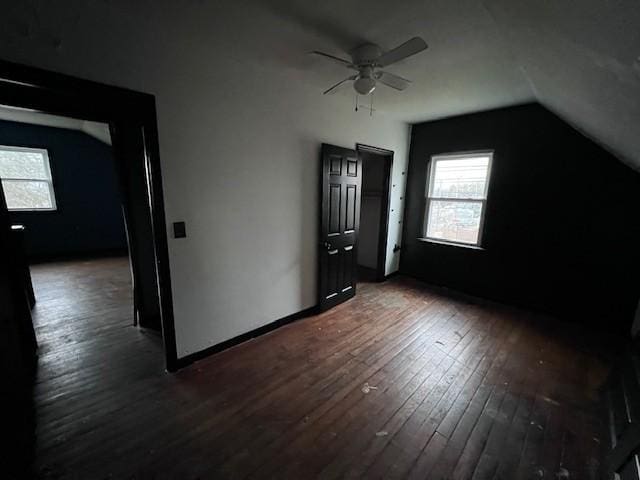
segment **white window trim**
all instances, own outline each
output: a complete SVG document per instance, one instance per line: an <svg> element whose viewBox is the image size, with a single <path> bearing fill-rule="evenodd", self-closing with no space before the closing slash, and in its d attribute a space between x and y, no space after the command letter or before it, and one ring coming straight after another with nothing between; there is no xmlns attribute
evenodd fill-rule
<svg viewBox="0 0 640 480"><path fill-rule="evenodd" d="M45 172L46 179L22 178L18 178L4 179L5 181L46 182L48 186L52 207L48 208L8 208L8 211L23 212L32 212L55 211L57 210L57 204L54 190L49 157L48 150L41 148L0 145L0 150L9 151L36 153L39 153L43 156Z"/></svg>
<svg viewBox="0 0 640 480"><path fill-rule="evenodd" d="M491 178L494 150L481 150L479 151L474 151L439 154L431 156L427 172L427 184L425 190L425 208L423 214L422 236L419 240L424 240L435 243L443 244L476 249L482 249L482 242L483 238L485 214L489 188L491 183ZM483 198L463 198L431 197L429 194L432 190L435 173L435 165L438 160L457 160L478 157L480 156L488 156L489 160L487 168L487 180L485 184L485 190ZM433 200L438 201L444 201L481 203L481 213L477 241L476 243L457 241L434 237L427 236L429 217L430 205Z"/></svg>

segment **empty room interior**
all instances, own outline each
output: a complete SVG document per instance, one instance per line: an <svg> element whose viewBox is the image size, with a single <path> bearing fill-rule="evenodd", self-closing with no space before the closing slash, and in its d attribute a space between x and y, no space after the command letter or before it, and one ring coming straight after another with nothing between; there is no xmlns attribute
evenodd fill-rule
<svg viewBox="0 0 640 480"><path fill-rule="evenodd" d="M4 446L0 453L0 477L10 479L505 479L640 479L640 6L637 1L431 0L350 0L142 1L5 1L0 18L0 359Z"/></svg>

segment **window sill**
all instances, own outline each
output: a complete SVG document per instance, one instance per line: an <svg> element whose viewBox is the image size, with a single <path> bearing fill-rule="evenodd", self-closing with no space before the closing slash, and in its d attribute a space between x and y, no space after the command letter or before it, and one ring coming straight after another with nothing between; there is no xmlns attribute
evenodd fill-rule
<svg viewBox="0 0 640 480"><path fill-rule="evenodd" d="M56 208L53 208L55 209L8 209L9 214L47 214L58 213L60 209Z"/></svg>
<svg viewBox="0 0 640 480"><path fill-rule="evenodd" d="M437 244L448 246L458 247L472 250L485 251L485 249L479 246L461 243L450 242L445 240L438 240L429 238L419 237L416 239L422 242Z"/></svg>

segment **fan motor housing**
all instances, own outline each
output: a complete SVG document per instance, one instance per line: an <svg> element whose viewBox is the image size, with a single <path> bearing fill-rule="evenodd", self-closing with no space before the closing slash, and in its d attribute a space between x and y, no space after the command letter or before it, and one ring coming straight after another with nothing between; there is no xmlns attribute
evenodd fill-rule
<svg viewBox="0 0 640 480"><path fill-rule="evenodd" d="M372 44L365 44L359 47L358 47L351 52L351 55L353 63L358 66L367 65L371 65L375 64L376 60L382 55L382 49L378 45Z"/></svg>

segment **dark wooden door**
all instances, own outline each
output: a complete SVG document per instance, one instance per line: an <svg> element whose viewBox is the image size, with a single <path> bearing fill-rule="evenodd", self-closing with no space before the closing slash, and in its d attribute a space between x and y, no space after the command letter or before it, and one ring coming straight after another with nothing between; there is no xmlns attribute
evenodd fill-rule
<svg viewBox="0 0 640 480"><path fill-rule="evenodd" d="M322 162L321 177L322 183L320 241L319 252L319 303L321 310L326 310L354 296L356 291L357 257L357 242L359 230L361 197L362 163L356 151L327 144L322 144Z"/></svg>

